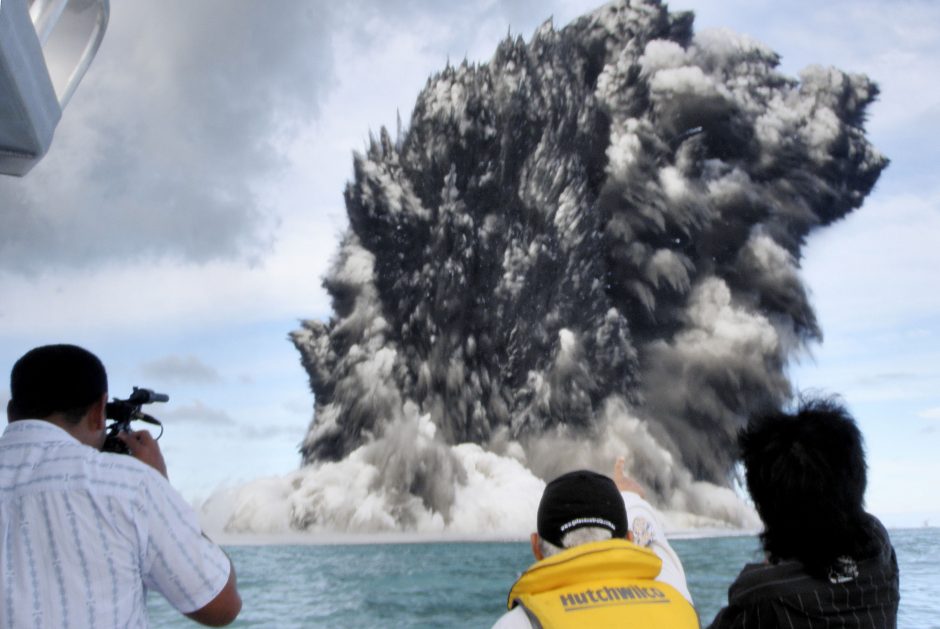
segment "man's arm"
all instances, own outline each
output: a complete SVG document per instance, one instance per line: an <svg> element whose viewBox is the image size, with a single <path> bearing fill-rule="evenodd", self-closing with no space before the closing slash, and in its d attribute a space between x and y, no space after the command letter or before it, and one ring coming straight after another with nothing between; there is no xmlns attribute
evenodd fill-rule
<svg viewBox="0 0 940 629"><path fill-rule="evenodd" d="M241 609L242 603L240 595L237 589L237 580L234 566L229 559L230 572L228 580L220 593L203 607L185 615L189 618L204 625L218 627L227 625L234 621Z"/></svg>
<svg viewBox="0 0 940 629"><path fill-rule="evenodd" d="M123 432L118 433L117 437L127 446L129 454L159 472L163 477L168 479L168 474L165 462L157 441L148 431L144 430L143 431Z"/></svg>
<svg viewBox="0 0 940 629"><path fill-rule="evenodd" d="M678 590L689 602L694 604L688 588L683 566L678 556L669 544L657 512L643 497L642 487L624 474L624 460L621 456L615 463L613 479L623 498L628 518L628 527L632 534L633 542L654 551L662 561L662 569L657 578Z"/></svg>
<svg viewBox="0 0 940 629"><path fill-rule="evenodd" d="M206 578L213 573L218 577L222 576L225 563L217 561L222 560L228 564L228 575L224 586L210 601L198 609L183 614L193 620L207 626L224 626L233 622L241 610L242 602L237 587L236 572L230 558L205 535L199 533L198 524L189 507L167 484L162 496L170 502L177 502L164 516L173 513L173 520L179 527L171 538L161 539L159 543L151 539L151 543L163 546L163 555L172 557L177 552L182 552L186 562L191 562L198 557L199 565L191 563L182 573L191 572L194 567ZM131 455L159 472L164 478L168 478L166 465L157 441L146 431L119 433L119 437L128 447ZM163 536L169 533L161 523L151 528L152 534ZM188 538L192 541L183 548L178 547L179 540ZM171 604L178 608L180 601L171 600ZM167 597L166 588L156 588ZM158 583L167 580L167 575L157 579ZM174 568L167 564L166 570L173 572ZM180 587L178 579L170 579L176 582L176 588ZM187 525L184 519L192 519ZM160 505L151 505L155 508Z"/></svg>

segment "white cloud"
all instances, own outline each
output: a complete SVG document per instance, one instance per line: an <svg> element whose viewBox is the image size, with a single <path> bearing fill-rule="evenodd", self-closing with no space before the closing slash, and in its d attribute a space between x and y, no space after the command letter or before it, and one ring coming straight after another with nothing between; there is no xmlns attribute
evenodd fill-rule
<svg viewBox="0 0 940 629"><path fill-rule="evenodd" d="M280 135L315 116L331 80L331 50L328 37L332 5L313 6L301 0L280 1L275 12L265 3L240 3L237 11L225 0L182 1L168 0L155 3L116 3L112 8L109 28L98 55L64 115L50 153L25 179L0 178L0 264L7 270L34 273L50 268L93 268L102 260L168 257L200 262L262 255L270 241L273 209L259 195L258 185L284 164L277 145Z"/></svg>
<svg viewBox="0 0 940 629"><path fill-rule="evenodd" d="M160 417L165 426L180 422L193 423L203 425L234 425L235 421L225 410L209 407L199 400L194 400L186 405L170 407L166 410L161 410Z"/></svg>
<svg viewBox="0 0 940 629"><path fill-rule="evenodd" d="M940 407L932 407L924 410L918 413L918 417L930 420L940 420Z"/></svg>
<svg viewBox="0 0 940 629"><path fill-rule="evenodd" d="M805 250L803 274L813 291L818 315L824 329L834 329L859 331L892 328L913 329L912 323L940 314L940 294L936 277L940 264L940 247L936 246L940 225L940 187L932 191L918 191L890 196L876 192L863 208L838 224L818 232L811 237Z"/></svg>
<svg viewBox="0 0 940 629"><path fill-rule="evenodd" d="M265 425L245 425L241 426L238 435L243 438L251 440L264 439L291 439L294 446L302 439L302 431L295 425L287 425L267 424ZM296 454L297 448L293 446L290 450L285 450L285 455L291 456Z"/></svg>
<svg viewBox="0 0 940 629"><path fill-rule="evenodd" d="M239 261L216 261L196 266L165 260L154 263L112 263L94 272L76 269L45 275L37 281L13 274L0 272L0 284L5 298L0 305L0 321L4 335L59 336L66 330L129 335L135 330L148 329L152 331L229 324L272 319L322 315L328 308L326 297L319 285L319 278L325 270L334 239L332 230L325 230L317 220L291 220L275 253L254 266Z"/></svg>
<svg viewBox="0 0 940 629"><path fill-rule="evenodd" d="M220 381L220 376L217 370L193 355L184 356L174 355L169 355L143 364L140 371L146 376L169 382L173 381L200 384L214 383Z"/></svg>

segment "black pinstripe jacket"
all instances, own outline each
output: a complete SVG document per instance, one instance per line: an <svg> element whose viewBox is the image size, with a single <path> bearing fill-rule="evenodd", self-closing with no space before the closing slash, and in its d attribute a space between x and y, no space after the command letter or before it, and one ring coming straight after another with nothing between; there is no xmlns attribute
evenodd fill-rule
<svg viewBox="0 0 940 629"><path fill-rule="evenodd" d="M869 629L892 629L896 628L899 597L899 580L896 556L887 533L879 522L872 517L873 532L880 541L880 550L873 556L850 563L845 570L829 579L810 577L798 561L784 561L774 564L747 564L729 589L729 604L719 612L708 629L811 629L831 627Z"/></svg>

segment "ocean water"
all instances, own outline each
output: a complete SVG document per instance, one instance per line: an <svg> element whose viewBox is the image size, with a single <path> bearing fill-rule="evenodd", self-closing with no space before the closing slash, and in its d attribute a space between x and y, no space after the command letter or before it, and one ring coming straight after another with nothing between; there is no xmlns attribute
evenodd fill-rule
<svg viewBox="0 0 940 629"><path fill-rule="evenodd" d="M286 628L405 627L489 627L505 610L506 594L517 577L532 561L528 542L463 542L455 543L408 543L386 544L226 546L235 564L244 605L241 615L231 627ZM906 629L940 629L940 528L927 528L890 531L898 555L901 583L899 626ZM744 563L760 559L758 540L752 536L680 539L671 542L683 562L689 586L704 626L709 623L726 600L726 590ZM197 625L174 611L160 596L152 593L149 600L152 627L193 627Z"/></svg>

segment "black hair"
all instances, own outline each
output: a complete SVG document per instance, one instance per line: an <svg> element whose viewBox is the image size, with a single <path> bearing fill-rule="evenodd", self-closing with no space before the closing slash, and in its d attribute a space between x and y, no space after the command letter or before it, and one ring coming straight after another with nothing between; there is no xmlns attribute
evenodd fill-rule
<svg viewBox="0 0 940 629"><path fill-rule="evenodd" d="M747 487L766 528L760 538L770 561L793 559L800 561L813 576L825 577L836 558L844 556L858 558L866 552L870 541L867 515L864 510L864 494L867 482L867 470L862 436L854 420L836 398L809 398L800 400L796 414L777 411L756 417L739 435L738 440L745 469Z"/></svg>
<svg viewBox="0 0 940 629"><path fill-rule="evenodd" d="M61 413L69 423L78 423L92 405L107 392L107 376L104 366L94 354L76 345L59 344L38 347L26 353L14 364L10 378L11 399L8 406L11 419L43 419L55 413Z"/></svg>

